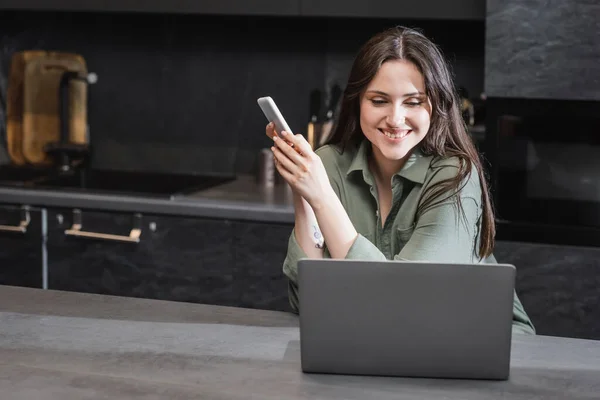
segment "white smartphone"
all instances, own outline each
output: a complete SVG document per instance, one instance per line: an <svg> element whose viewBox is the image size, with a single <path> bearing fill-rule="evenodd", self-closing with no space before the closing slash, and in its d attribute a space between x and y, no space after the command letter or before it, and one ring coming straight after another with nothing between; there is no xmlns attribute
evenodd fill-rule
<svg viewBox="0 0 600 400"><path fill-rule="evenodd" d="M274 122L276 131L279 135L283 131L287 132L292 133L292 131L283 117L280 111L272 98L268 96L262 97L257 100L258 104L269 122Z"/></svg>

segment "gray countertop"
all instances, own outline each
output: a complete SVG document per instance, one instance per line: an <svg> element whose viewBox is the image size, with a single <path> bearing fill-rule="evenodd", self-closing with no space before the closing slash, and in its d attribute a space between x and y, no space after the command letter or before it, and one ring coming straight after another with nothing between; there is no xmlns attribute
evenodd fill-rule
<svg viewBox="0 0 600 400"><path fill-rule="evenodd" d="M164 197L118 195L70 190L54 190L22 188L6 186L0 186L0 203L47 207L60 207L157 214L179 215L218 218L273 222L290 223L294 221L293 206L289 187L279 185L269 188L257 184L252 176L242 175L232 182L187 195L170 198Z"/></svg>
<svg viewBox="0 0 600 400"><path fill-rule="evenodd" d="M9 394L11 399L164 399L350 399L572 399L600 399L600 342L587 340L517 335L513 337L511 376L508 381L492 381L425 379L307 374L301 373L298 320L296 316L286 313L150 300L0 286L0 393Z"/></svg>

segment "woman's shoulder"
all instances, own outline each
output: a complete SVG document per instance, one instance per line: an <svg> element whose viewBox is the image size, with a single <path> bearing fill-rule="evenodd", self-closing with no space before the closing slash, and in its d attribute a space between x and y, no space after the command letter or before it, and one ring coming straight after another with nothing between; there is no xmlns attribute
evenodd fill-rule
<svg viewBox="0 0 600 400"><path fill-rule="evenodd" d="M463 196L471 196L477 198L481 197L481 188L478 167L472 162L463 160L456 156L449 157L434 157L431 162L424 183L425 186L432 186L447 180L453 179L457 177L460 171L462 163L469 162L471 169L468 175L462 180L461 191Z"/></svg>

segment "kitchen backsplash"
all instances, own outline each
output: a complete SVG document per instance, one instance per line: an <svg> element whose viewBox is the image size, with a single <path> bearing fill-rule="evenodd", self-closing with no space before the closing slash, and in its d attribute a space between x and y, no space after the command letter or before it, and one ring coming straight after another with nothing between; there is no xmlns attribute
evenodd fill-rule
<svg viewBox="0 0 600 400"><path fill-rule="evenodd" d="M94 168L170 172L227 174L253 172L259 150L271 145L264 134L265 119L255 102L258 97L269 94L276 100L292 129L303 134L309 115L309 93L314 88L324 89L337 82L343 87L353 58L361 43L374 33L396 24L403 24L420 28L437 42L450 60L458 83L468 89L471 95L478 95L483 89L484 41L485 35L483 22L284 18L227 16L21 12L14 11L0 14L0 120L4 139L7 79L10 57L14 52L29 49L56 50L79 53L85 57L89 70L98 74L98 83L90 88L89 118ZM0 163L4 154L0 148Z"/></svg>

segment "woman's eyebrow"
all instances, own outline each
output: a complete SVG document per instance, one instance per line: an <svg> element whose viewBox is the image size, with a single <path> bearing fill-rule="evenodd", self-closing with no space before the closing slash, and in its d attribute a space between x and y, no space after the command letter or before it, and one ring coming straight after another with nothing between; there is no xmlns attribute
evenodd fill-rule
<svg viewBox="0 0 600 400"><path fill-rule="evenodd" d="M422 95L426 95L425 94L424 92L413 92L405 94L404 93L403 97L410 97Z"/></svg>
<svg viewBox="0 0 600 400"><path fill-rule="evenodd" d="M389 95L385 92L377 90L370 90L366 92L370 93L379 94L384 96L388 96Z"/></svg>
<svg viewBox="0 0 600 400"><path fill-rule="evenodd" d="M425 93L423 92L410 92L412 93L407 93L401 96L404 97L409 97L421 95L425 95ZM368 93L372 93L381 95L385 96L389 96L389 94L385 92L378 90L370 90L366 92Z"/></svg>

